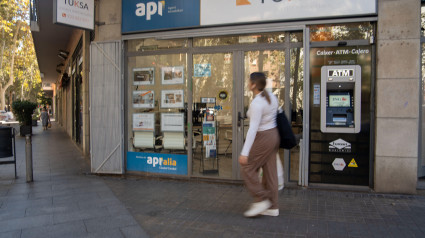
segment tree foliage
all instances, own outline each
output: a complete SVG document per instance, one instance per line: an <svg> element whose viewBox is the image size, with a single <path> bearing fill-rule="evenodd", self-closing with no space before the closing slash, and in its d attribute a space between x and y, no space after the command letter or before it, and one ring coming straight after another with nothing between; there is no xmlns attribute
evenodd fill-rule
<svg viewBox="0 0 425 238"><path fill-rule="evenodd" d="M41 80L38 67L32 37L30 31L30 27L28 23L29 17L29 0L0 0L0 89L0 107L4 108L6 101L6 93L13 93L15 99L18 99L35 101L41 90Z"/></svg>

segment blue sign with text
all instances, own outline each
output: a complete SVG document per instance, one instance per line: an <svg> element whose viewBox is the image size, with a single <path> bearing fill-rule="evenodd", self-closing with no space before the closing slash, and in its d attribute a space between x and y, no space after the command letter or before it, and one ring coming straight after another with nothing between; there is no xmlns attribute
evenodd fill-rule
<svg viewBox="0 0 425 238"><path fill-rule="evenodd" d="M183 175L187 175L187 155L175 154L165 154L151 153L131 152L127 152L127 170L132 171L138 171L156 173L170 174Z"/></svg>
<svg viewBox="0 0 425 238"><path fill-rule="evenodd" d="M200 0L126 0L122 0L122 33L129 33L138 32L161 29L182 28L187 27L200 26Z"/></svg>

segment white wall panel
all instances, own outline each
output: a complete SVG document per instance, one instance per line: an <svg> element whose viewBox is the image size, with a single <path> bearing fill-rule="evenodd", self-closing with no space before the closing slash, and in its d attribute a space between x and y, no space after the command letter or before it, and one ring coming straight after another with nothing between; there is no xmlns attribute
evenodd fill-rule
<svg viewBox="0 0 425 238"><path fill-rule="evenodd" d="M90 95L91 147L91 171L94 173L102 173L121 174L124 172L123 163L123 107L123 102L121 72L121 42L102 42L104 43L93 42L90 47Z"/></svg>

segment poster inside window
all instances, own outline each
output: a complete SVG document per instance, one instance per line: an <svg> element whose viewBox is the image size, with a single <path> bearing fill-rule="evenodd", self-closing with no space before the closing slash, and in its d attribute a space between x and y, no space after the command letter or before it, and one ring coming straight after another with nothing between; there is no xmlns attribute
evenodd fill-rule
<svg viewBox="0 0 425 238"><path fill-rule="evenodd" d="M176 66L174 67L163 67L161 68L162 72L162 84L183 84L184 82L184 67L182 66Z"/></svg>
<svg viewBox="0 0 425 238"><path fill-rule="evenodd" d="M154 108L154 91L150 90L151 91L146 90L143 90L139 91L133 91L133 108Z"/></svg>
<svg viewBox="0 0 425 238"><path fill-rule="evenodd" d="M134 85L154 85L154 73L155 69L153 68L134 68L133 70L134 82L133 80Z"/></svg>
<svg viewBox="0 0 425 238"><path fill-rule="evenodd" d="M133 131L154 131L155 125L155 114L153 113L134 113L133 116Z"/></svg>
<svg viewBox="0 0 425 238"><path fill-rule="evenodd" d="M161 113L161 131L167 131L180 132L184 132L184 113Z"/></svg>
<svg viewBox="0 0 425 238"><path fill-rule="evenodd" d="M164 108L183 108L184 106L184 90L162 90L161 93L161 107Z"/></svg>

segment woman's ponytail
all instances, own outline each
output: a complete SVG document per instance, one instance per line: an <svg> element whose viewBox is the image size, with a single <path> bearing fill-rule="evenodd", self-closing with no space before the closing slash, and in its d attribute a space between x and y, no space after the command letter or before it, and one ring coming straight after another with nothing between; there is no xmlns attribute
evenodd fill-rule
<svg viewBox="0 0 425 238"><path fill-rule="evenodd" d="M268 103L271 104L271 102L269 94L266 90L263 90L261 94L264 98L265 97Z"/></svg>

